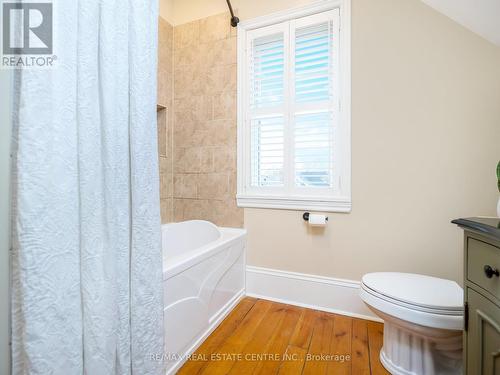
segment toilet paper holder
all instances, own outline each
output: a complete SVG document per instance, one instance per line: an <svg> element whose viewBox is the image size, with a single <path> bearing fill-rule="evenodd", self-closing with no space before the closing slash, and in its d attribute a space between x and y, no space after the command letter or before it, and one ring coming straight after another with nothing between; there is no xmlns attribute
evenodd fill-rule
<svg viewBox="0 0 500 375"><path fill-rule="evenodd" d="M302 217L304 217L302 218L306 221L309 221L309 218L310 212L305 212ZM328 221L328 216L324 219L327 221Z"/></svg>

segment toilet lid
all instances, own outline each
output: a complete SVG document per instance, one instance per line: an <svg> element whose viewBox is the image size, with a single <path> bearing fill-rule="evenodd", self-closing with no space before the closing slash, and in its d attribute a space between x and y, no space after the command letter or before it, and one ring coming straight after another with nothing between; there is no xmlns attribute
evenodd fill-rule
<svg viewBox="0 0 500 375"><path fill-rule="evenodd" d="M424 275L404 273L388 272L379 272L363 275L362 282L365 286L386 297L409 304L417 306L431 309L453 311L461 311L463 308L463 290L456 282Z"/></svg>

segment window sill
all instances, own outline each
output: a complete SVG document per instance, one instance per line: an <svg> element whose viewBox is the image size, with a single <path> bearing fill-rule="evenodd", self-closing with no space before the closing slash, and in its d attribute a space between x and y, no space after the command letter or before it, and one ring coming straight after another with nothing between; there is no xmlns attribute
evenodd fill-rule
<svg viewBox="0 0 500 375"><path fill-rule="evenodd" d="M312 211L329 212L336 212L347 213L351 212L351 200L344 198L310 197L296 197L274 196L239 195L237 197L237 203L238 207L255 208L261 208L276 209Z"/></svg>

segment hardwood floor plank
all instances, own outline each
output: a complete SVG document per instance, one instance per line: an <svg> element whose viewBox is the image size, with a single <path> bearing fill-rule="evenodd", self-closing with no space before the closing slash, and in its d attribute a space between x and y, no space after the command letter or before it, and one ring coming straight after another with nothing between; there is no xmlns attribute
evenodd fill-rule
<svg viewBox="0 0 500 375"><path fill-rule="evenodd" d="M305 361L305 358L307 354L307 350L299 347L293 346L288 346L285 354L288 359L283 361L278 371L278 375L298 375L302 374L303 369Z"/></svg>
<svg viewBox="0 0 500 375"><path fill-rule="evenodd" d="M269 309L273 306L273 302L262 300L258 300L253 307L247 314L240 324L233 332L213 354L219 357L208 362L204 369L199 373L204 374L227 374L233 365L234 363L234 357L240 355L244 346L248 343L255 333L257 328L265 317Z"/></svg>
<svg viewBox="0 0 500 375"><path fill-rule="evenodd" d="M351 365L352 374L359 375L370 374L370 361L368 349L367 322L363 320L359 319L353 319L352 328L352 367Z"/></svg>
<svg viewBox="0 0 500 375"><path fill-rule="evenodd" d="M303 310L305 309L288 305L286 308L285 315L281 323L275 331L267 349L266 353L273 357L272 358L259 362L254 372L256 374L260 374L264 375L271 374L276 374L280 366L282 360L287 350L288 344Z"/></svg>
<svg viewBox="0 0 500 375"><path fill-rule="evenodd" d="M352 359L351 352L352 326L353 319L349 317L338 315L335 316L330 352L332 355L339 356L338 360L329 362L327 372L328 374L343 375L351 374L351 363ZM345 358L349 355L349 359Z"/></svg>
<svg viewBox="0 0 500 375"><path fill-rule="evenodd" d="M389 375L389 373L382 365L379 357L380 353L383 343L383 324L376 322L367 322L368 336L368 342L370 361L370 367L372 375Z"/></svg>
<svg viewBox="0 0 500 375"><path fill-rule="evenodd" d="M203 343L195 352L197 360L193 360L187 361L185 365L178 371L178 374L183 375L191 375L198 374L206 365L211 354L215 352L217 349L238 326L257 301L258 299L246 297L241 301L219 326ZM208 360L199 360L204 357Z"/></svg>
<svg viewBox="0 0 500 375"><path fill-rule="evenodd" d="M383 334L383 325L379 323L263 300L245 298L240 303L196 351L196 359L186 363L178 373L183 375L218 374L260 374L265 375L278 374L285 375L304 374L361 375L365 374L382 375L388 374L381 364L379 358L379 351L382 346ZM350 355L350 361L345 357ZM253 357L245 356L250 353Z"/></svg>
<svg viewBox="0 0 500 375"><path fill-rule="evenodd" d="M310 309L304 309L294 332L290 341L290 345L305 349L309 349L310 342L312 335L314 324L320 313L319 311Z"/></svg>
<svg viewBox="0 0 500 375"><path fill-rule="evenodd" d="M235 361L229 373L239 375L248 375L253 373L259 363L262 354L269 354L269 349L272 338L278 333L278 330L287 314L288 306L275 303L267 313L253 336L245 346L241 352L245 356L243 360Z"/></svg>
<svg viewBox="0 0 500 375"><path fill-rule="evenodd" d="M314 328L308 353L311 357L312 360L307 359L304 367L303 374L311 374L315 375L322 374L326 374L328 363L328 361L321 359L321 356L328 355L330 352L330 347L334 324L334 315L322 312L320 314L317 318L314 324Z"/></svg>

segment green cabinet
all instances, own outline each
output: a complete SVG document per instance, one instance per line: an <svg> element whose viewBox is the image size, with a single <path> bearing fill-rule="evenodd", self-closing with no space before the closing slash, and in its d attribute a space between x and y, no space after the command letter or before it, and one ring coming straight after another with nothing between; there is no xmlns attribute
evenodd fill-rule
<svg viewBox="0 0 500 375"><path fill-rule="evenodd" d="M468 327L466 335L466 350L467 356L466 360L467 374L486 374L491 375L496 374L500 374L500 307L487 298L468 287L466 292L469 312L468 313Z"/></svg>
<svg viewBox="0 0 500 375"><path fill-rule="evenodd" d="M467 375L500 375L500 260L500 242L495 238L473 231L465 230L465 257L464 261L465 269L464 285L465 307L464 356L464 366Z"/></svg>

